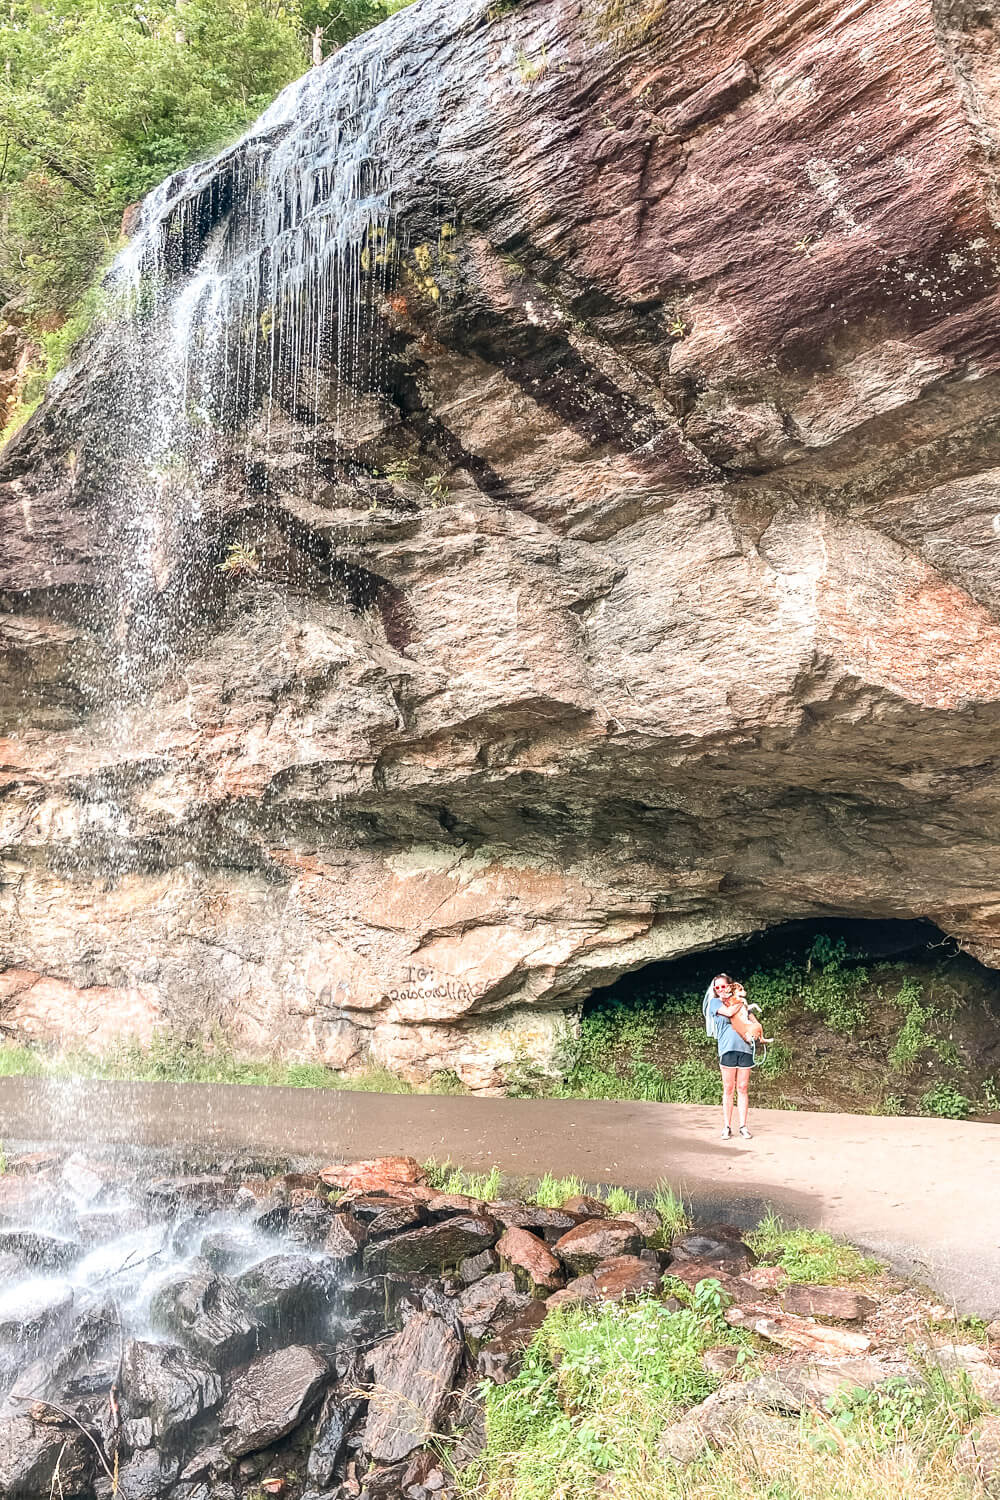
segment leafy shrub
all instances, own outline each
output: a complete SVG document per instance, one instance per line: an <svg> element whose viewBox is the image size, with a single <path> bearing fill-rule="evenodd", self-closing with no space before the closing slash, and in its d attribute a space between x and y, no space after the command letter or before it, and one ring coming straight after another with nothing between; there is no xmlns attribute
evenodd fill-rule
<svg viewBox="0 0 1000 1500"><path fill-rule="evenodd" d="M802 1000L806 1008L818 1014L831 1029L852 1034L868 1014L868 1005L864 995L868 982L868 970L862 966L845 966L847 947L843 940L833 940L821 935L815 939L808 956L806 970L810 978L802 992Z"/></svg>
<svg viewBox="0 0 1000 1500"><path fill-rule="evenodd" d="M960 1120L966 1118L972 1109L972 1101L966 1096L951 1082L940 1080L923 1094L920 1101L921 1110L923 1114L944 1118Z"/></svg>
<svg viewBox="0 0 1000 1500"><path fill-rule="evenodd" d="M889 1054L889 1063L894 1070L901 1073L909 1072L920 1053L932 1043L927 1027L936 1014L934 1007L921 1004L922 986L911 978L905 978L893 1002L904 1011L905 1018Z"/></svg>

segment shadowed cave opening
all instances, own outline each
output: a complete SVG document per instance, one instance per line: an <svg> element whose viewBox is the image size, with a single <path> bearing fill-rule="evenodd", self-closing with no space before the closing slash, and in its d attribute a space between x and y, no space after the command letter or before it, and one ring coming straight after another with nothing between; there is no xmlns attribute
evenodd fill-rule
<svg viewBox="0 0 1000 1500"><path fill-rule="evenodd" d="M645 966L592 993L583 1007L581 1052L573 1078L574 1088L589 1094L709 1104L718 1096L717 1052L701 1020L701 997L714 974L725 971L746 984L751 999L761 1003L766 1034L776 1039L752 1083L756 1102L764 1107L1000 1119L1000 974L961 951L956 941L928 921L830 918L789 921L732 944Z"/></svg>

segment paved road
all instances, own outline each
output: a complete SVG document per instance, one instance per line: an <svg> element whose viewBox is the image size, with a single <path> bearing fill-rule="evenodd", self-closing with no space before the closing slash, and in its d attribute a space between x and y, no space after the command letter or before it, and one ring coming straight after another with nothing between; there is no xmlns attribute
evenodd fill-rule
<svg viewBox="0 0 1000 1500"><path fill-rule="evenodd" d="M387 1095L206 1085L63 1082L0 1078L0 1139L7 1143L77 1142L123 1148L161 1147L176 1156L251 1154L259 1158L344 1159L396 1152L521 1176L576 1174L588 1181L648 1189L664 1177L702 1212L747 1225L772 1204L787 1218L846 1236L919 1276L962 1312L1000 1316L1000 1127L984 1124L796 1112L754 1111L754 1141L720 1141L717 1110L694 1106L610 1102Z"/></svg>

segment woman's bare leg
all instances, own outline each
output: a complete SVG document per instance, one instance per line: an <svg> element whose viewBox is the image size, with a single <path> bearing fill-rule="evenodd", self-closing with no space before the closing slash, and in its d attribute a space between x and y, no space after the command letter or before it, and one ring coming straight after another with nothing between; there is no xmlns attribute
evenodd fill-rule
<svg viewBox="0 0 1000 1500"><path fill-rule="evenodd" d="M748 1118L748 1091L751 1072L749 1067L731 1071L738 1074L736 1086L739 1124L741 1128L747 1126Z"/></svg>
<svg viewBox="0 0 1000 1500"><path fill-rule="evenodd" d="M740 1070L733 1068L719 1066L723 1083L723 1097L722 1106L724 1129L731 1129L734 1100L737 1084L737 1074Z"/></svg>

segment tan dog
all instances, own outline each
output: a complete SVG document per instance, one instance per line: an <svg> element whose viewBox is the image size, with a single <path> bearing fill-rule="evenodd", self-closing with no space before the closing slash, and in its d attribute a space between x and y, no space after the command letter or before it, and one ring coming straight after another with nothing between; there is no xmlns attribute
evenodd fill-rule
<svg viewBox="0 0 1000 1500"><path fill-rule="evenodd" d="M752 1047L757 1044L763 1044L771 1040L764 1037L763 1027L758 1017L753 1014L747 1000L745 988L740 984L733 984L733 1003L739 1004L740 1008L735 1015L729 1018L730 1024L740 1037Z"/></svg>

